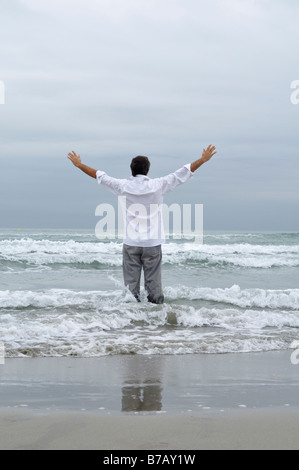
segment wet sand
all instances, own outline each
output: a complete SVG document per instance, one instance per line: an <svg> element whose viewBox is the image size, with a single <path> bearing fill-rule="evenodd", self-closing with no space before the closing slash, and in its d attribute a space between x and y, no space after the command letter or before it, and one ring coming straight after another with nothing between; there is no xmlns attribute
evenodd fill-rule
<svg viewBox="0 0 299 470"><path fill-rule="evenodd" d="M0 449L85 449L122 450L255 449L299 449L299 366L292 365L290 359L291 351L251 354L163 356L112 356L93 359L65 358L9 359L0 368Z"/></svg>

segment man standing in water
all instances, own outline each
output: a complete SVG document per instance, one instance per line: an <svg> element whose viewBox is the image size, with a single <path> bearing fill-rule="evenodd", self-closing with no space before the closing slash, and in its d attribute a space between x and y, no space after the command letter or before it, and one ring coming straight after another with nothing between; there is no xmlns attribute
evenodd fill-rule
<svg viewBox="0 0 299 470"><path fill-rule="evenodd" d="M202 157L191 164L186 165L177 171L162 178L150 179L148 175L150 168L150 162L147 157L139 156L133 159L131 163L132 178L128 179L118 179L108 176L105 172L96 170L83 164L79 155L74 152L69 153L68 157L74 165L89 176L97 180L99 184L116 195L121 196L125 203L125 236L123 248L123 268L124 282L138 301L140 301L140 283L142 268L144 272L145 286L148 297L148 301L155 304L163 304L164 298L162 287L162 249L161 245L165 242L161 210L164 195L190 179L196 170L213 157L216 153L216 148L212 145L203 150ZM136 213L140 214L137 225L132 223L136 217Z"/></svg>

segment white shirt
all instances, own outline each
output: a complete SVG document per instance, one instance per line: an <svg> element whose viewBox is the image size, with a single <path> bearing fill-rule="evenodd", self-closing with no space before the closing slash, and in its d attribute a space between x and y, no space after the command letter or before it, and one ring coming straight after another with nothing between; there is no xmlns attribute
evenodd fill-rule
<svg viewBox="0 0 299 470"><path fill-rule="evenodd" d="M119 201L123 211L124 223L124 243L131 246L150 247L160 245L165 242L165 238L162 213L163 197L164 195L190 179L194 175L191 171L191 164L187 164L179 170L164 177L152 179L143 175L138 175L129 179L118 179L108 176L104 171L97 171L96 176L99 184L119 197Z"/></svg>

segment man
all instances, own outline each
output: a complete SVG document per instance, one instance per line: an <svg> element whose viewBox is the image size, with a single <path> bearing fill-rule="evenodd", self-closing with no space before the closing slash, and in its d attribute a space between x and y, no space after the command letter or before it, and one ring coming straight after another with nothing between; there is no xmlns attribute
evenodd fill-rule
<svg viewBox="0 0 299 470"><path fill-rule="evenodd" d="M202 157L191 164L187 165L173 173L161 178L151 179L147 176L150 169L150 162L147 157L139 156L133 159L131 163L132 178L128 179L118 179L110 177L104 172L93 169L83 164L79 155L74 152L69 153L68 157L76 167L91 177L97 180L99 184L121 198L124 205L125 233L123 249L123 268L124 282L138 301L140 301L140 281L142 268L144 272L145 287L148 297L148 301L155 304L164 304L161 270L162 262L162 252L161 245L165 242L161 210L164 195L190 179L196 170L213 157L216 153L216 148L211 145L203 150Z"/></svg>

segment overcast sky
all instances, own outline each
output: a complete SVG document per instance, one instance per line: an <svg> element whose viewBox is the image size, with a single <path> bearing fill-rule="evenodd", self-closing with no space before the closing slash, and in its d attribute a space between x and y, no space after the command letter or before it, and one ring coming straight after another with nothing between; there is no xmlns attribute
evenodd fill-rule
<svg viewBox="0 0 299 470"><path fill-rule="evenodd" d="M135 155L148 155L152 162L151 177L162 176L200 157L203 147L214 143L218 150L217 156L198 171L194 179L167 197L165 202L204 203L204 229L245 230L299 230L298 208L299 204L299 106L291 103L291 82L299 79L298 53L299 35L299 1L293 0L0 0L0 79L5 85L5 104L0 105L0 144L1 174L0 226L22 228L94 228L97 221L94 214L96 206L102 202L113 202L115 198L72 166L65 156L73 149L81 154L84 163L118 177L130 177L129 164Z"/></svg>

